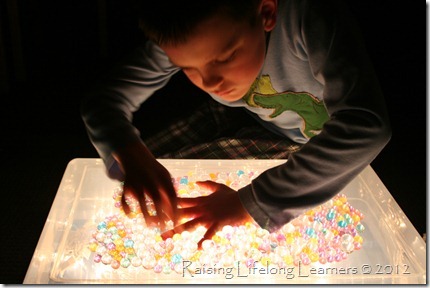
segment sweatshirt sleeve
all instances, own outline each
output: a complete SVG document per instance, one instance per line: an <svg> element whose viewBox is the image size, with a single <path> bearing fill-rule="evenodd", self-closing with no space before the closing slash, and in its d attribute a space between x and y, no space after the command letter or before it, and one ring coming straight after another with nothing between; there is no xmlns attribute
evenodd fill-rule
<svg viewBox="0 0 430 288"><path fill-rule="evenodd" d="M112 156L114 150L136 141L141 141L139 131L132 125L133 113L139 109L140 105L156 91L165 86L173 74L180 70L171 64L164 52L152 42L148 41L137 49L110 73L96 84L84 98L81 104L81 114L90 139L106 166L108 174L111 178L121 180L122 176L116 162Z"/></svg>
<svg viewBox="0 0 430 288"><path fill-rule="evenodd" d="M243 205L260 226L271 231L278 229L308 209L323 203L337 194L366 167L370 164L388 142L391 136L391 131L382 93L374 71L365 51L364 43L357 26L352 17L341 3L334 0L321 1L307 0L297 1L293 0L287 16L291 24L288 28L293 36L291 49L296 49L307 62L315 79L324 85L323 99L330 117L323 127L322 132L309 140L299 151L292 154L286 163L268 170L253 180L251 184L239 190L239 195Z"/></svg>

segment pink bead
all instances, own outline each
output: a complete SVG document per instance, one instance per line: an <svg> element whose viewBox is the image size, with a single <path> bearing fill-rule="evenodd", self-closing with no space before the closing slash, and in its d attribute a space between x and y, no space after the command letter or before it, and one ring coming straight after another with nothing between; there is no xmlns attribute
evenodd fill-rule
<svg viewBox="0 0 430 288"><path fill-rule="evenodd" d="M255 260L251 258L248 258L246 261L246 267L249 268L253 267L253 266L255 262Z"/></svg>
<svg viewBox="0 0 430 288"><path fill-rule="evenodd" d="M101 260L102 256L99 254L97 254L95 255L93 260L95 261L93 262L99 263Z"/></svg>
<svg viewBox="0 0 430 288"><path fill-rule="evenodd" d="M155 273L159 273L162 272L163 269L162 265L156 264L158 265L155 265L153 269Z"/></svg>

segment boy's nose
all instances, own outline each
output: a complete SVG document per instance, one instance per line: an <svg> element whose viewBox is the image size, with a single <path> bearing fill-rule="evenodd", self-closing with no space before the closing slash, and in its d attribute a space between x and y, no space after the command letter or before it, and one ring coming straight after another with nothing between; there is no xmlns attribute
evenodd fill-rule
<svg viewBox="0 0 430 288"><path fill-rule="evenodd" d="M215 90L221 85L223 81L223 77L220 74L216 73L210 72L205 74L200 76L202 76L202 83L205 89L206 90L211 91Z"/></svg>

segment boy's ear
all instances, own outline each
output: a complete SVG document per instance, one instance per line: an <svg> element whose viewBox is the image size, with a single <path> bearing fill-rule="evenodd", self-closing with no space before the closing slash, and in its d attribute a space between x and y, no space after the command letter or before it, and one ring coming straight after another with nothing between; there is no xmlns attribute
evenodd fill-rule
<svg viewBox="0 0 430 288"><path fill-rule="evenodd" d="M277 0L262 0L260 6L260 12L261 18L263 22L263 26L266 32L270 31L274 28L276 23L277 9Z"/></svg>

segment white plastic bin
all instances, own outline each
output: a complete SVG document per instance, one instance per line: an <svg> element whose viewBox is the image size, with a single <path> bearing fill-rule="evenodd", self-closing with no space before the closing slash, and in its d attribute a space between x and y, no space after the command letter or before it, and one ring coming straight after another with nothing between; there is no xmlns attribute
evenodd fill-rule
<svg viewBox="0 0 430 288"><path fill-rule="evenodd" d="M143 269L120 268L115 270L100 263L94 263L87 245L95 225L106 216L117 212L112 199L113 190L118 187L119 183L110 179L106 175L101 159L73 159L67 167L25 277L24 284L83 283L113 283L130 284L134 283L187 284L215 283L220 284L292 284L296 283L307 284L426 284L426 248L425 243L370 166L366 169L342 191L347 197L349 203L365 215L363 222L366 228L362 234L364 241L361 249L352 253L344 261L324 264L314 263L305 267L295 267L289 277L273 270L266 273L253 273L243 270L229 277L224 274L212 275L194 275L173 273L165 274ZM169 170L173 177L180 177L192 171L223 172L241 169L255 170L257 174L284 162L279 160L158 160Z"/></svg>

